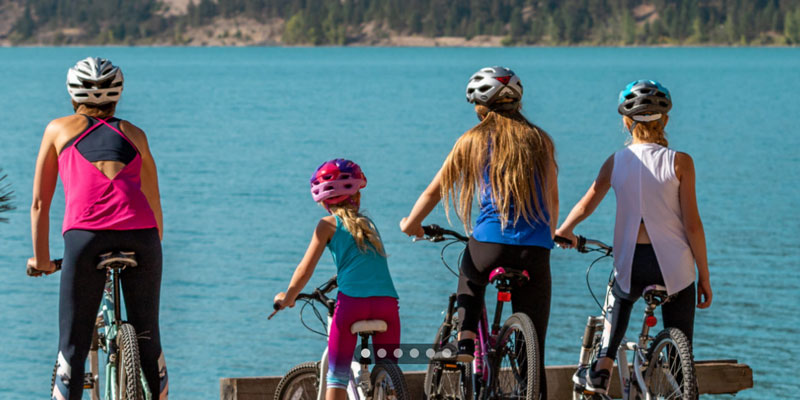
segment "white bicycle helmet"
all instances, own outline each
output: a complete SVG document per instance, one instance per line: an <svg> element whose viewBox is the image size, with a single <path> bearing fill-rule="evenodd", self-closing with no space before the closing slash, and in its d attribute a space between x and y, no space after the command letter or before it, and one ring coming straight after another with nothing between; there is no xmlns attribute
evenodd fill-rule
<svg viewBox="0 0 800 400"><path fill-rule="evenodd" d="M466 90L466 97L468 102L483 105L493 109L495 105L507 105L510 103L515 103L521 100L523 92L522 84L518 76L511 70L507 68L498 66L484 68L473 74L468 83Z"/></svg>
<svg viewBox="0 0 800 400"><path fill-rule="evenodd" d="M67 89L74 103L100 105L119 101L123 87L123 74L119 67L115 66L108 60L103 58L87 57L68 70L67 79Z"/></svg>

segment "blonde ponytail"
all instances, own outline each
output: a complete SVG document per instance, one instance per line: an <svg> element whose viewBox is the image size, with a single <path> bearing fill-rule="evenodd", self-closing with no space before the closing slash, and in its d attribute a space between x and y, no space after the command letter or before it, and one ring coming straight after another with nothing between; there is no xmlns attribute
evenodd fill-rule
<svg viewBox="0 0 800 400"><path fill-rule="evenodd" d="M342 223L347 230L353 237L359 250L363 253L371 250L384 257L386 256L382 242L373 223L369 219L359 212L357 204L359 203L360 193L357 193L350 198L355 201L344 201L338 204L328 206L329 212L341 219ZM371 246L367 246L368 241Z"/></svg>
<svg viewBox="0 0 800 400"><path fill-rule="evenodd" d="M632 137L647 143L655 143L668 148L668 140L666 139L665 126L668 118L666 114L663 114L660 119L652 121L635 121L627 116L623 116L624 123L630 132L630 128L635 122L635 125L631 133Z"/></svg>

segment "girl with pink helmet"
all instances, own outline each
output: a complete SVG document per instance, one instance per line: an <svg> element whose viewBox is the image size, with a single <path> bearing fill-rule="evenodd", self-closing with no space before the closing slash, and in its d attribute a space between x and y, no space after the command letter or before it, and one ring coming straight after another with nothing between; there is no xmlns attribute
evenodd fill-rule
<svg viewBox="0 0 800 400"><path fill-rule="evenodd" d="M347 398L346 389L357 338L349 329L355 321L371 319L384 320L387 324L387 331L373 335L373 345L376 350L383 348L391 355L400 342L400 324L398 312L398 297L389 272L383 243L373 221L359 212L360 202L360 190L366 186L367 180L360 167L350 160L336 159L324 163L315 171L310 180L312 198L331 214L320 219L304 257L296 268L287 290L276 295L274 301L277 308L293 307L297 296L308 282L325 248L330 250L337 268L338 296L328 342L329 369L327 383L326 400L343 400Z"/></svg>

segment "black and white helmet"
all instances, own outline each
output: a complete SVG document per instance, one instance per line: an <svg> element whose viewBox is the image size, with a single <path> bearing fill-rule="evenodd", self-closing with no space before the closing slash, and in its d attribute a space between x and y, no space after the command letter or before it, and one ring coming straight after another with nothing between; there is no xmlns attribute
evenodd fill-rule
<svg viewBox="0 0 800 400"><path fill-rule="evenodd" d="M82 103L98 105L115 102L119 101L123 87L123 75L119 67L115 66L108 60L103 58L87 57L68 70L67 79L67 88L72 100L76 103Z"/></svg>
<svg viewBox="0 0 800 400"><path fill-rule="evenodd" d="M498 66L484 68L473 74L468 83L466 90L466 98L468 102L483 105L492 108L492 105L497 103L502 100L509 100L501 103L514 103L521 100L523 92L523 88L520 80L514 72L507 68Z"/></svg>

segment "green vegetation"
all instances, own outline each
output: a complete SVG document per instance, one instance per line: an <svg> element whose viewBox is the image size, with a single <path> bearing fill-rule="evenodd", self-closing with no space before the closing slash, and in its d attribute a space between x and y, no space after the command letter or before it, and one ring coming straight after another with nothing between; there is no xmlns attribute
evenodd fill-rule
<svg viewBox="0 0 800 400"><path fill-rule="evenodd" d="M284 21L283 41L288 44L339 45L360 40L365 36L363 27L371 22L373 35L410 34L429 36L456 36L470 38L480 35L503 36L503 45L533 44L556 45L592 44L602 45L715 44L731 45L800 44L800 0L459 0L192 0L185 15L167 17L163 12L165 6L158 0L17 0L25 9L17 20L10 36L16 42L48 41L56 43L145 43L166 38L177 44L183 44L186 27L202 27L218 17L247 17L263 22L278 18ZM44 32L59 32L53 36L38 35Z"/></svg>

